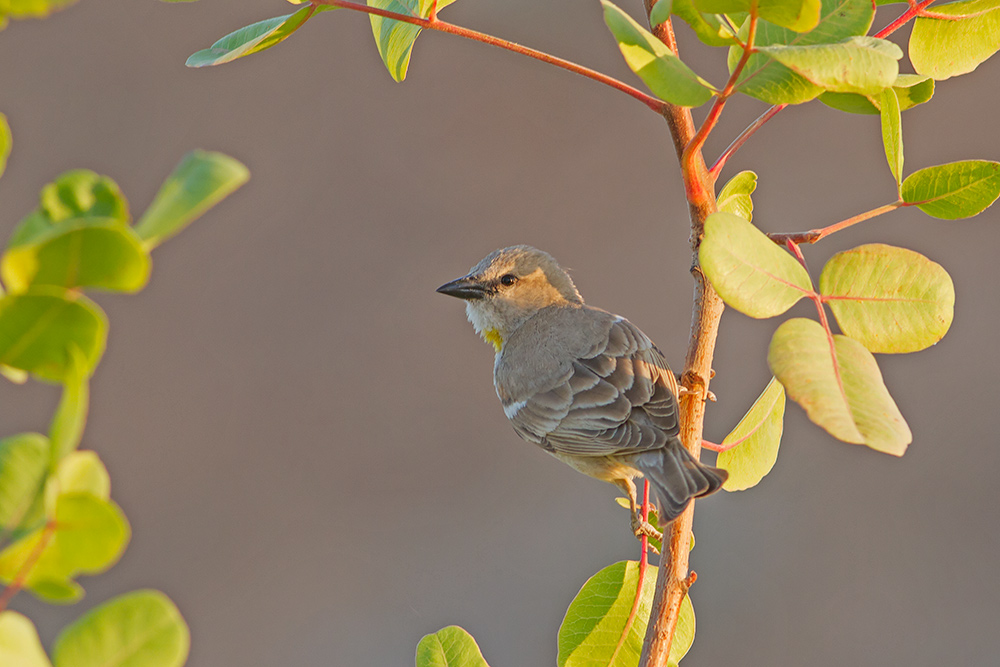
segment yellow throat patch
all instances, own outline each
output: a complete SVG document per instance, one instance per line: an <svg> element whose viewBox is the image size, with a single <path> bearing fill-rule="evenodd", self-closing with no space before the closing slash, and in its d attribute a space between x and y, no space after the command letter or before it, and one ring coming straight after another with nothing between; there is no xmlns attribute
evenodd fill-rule
<svg viewBox="0 0 1000 667"><path fill-rule="evenodd" d="M492 344L497 352L500 352L503 344L503 339L500 333L495 329L483 330L482 334L481 334L484 340Z"/></svg>

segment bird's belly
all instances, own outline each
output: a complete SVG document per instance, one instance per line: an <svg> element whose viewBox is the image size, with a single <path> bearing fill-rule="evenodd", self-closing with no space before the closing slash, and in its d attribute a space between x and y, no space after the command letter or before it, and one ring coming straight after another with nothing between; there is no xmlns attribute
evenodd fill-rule
<svg viewBox="0 0 1000 667"><path fill-rule="evenodd" d="M613 483L617 480L634 478L642 475L638 469L617 457L605 456L580 456L564 454L557 452L548 452L556 458L582 473L603 481Z"/></svg>

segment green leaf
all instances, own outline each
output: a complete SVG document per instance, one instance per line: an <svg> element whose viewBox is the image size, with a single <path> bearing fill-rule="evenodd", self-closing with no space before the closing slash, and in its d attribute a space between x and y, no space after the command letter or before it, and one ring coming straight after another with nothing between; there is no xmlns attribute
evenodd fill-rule
<svg viewBox="0 0 1000 667"><path fill-rule="evenodd" d="M112 501L99 498L89 493L69 493L58 496L53 513L45 526L37 529L0 552L0 579L10 583L26 566L30 568L26 578L26 588L37 594L43 594L51 582L64 582L80 574L96 574L104 571L118 561L126 546L130 536L130 528L120 508ZM40 553L32 566L30 561Z"/></svg>
<svg viewBox="0 0 1000 667"><path fill-rule="evenodd" d="M862 344L847 336L834 335L832 344L821 324L809 319L794 318L783 323L775 332L768 351L768 363L773 374L784 386L789 397L803 407L810 419L836 438L849 443L864 444L878 451L901 456L912 439L911 432L886 388L874 357Z"/></svg>
<svg viewBox="0 0 1000 667"><path fill-rule="evenodd" d="M746 170L738 173L726 183L720 191L717 198L717 207L720 212L728 212L739 216L752 222L753 204L751 197L756 188L757 176L753 171Z"/></svg>
<svg viewBox="0 0 1000 667"><path fill-rule="evenodd" d="M94 451L73 451L63 458L45 485L45 510L47 515L53 516L60 495L74 493L88 493L102 500L108 500L110 496L110 479L107 469Z"/></svg>
<svg viewBox="0 0 1000 667"><path fill-rule="evenodd" d="M472 635L459 626L448 626L435 633L425 635L417 645L415 667L489 667Z"/></svg>
<svg viewBox="0 0 1000 667"><path fill-rule="evenodd" d="M723 439L722 446L733 445L730 449L719 453L716 465L728 471L729 477L722 487L728 491L740 491L756 486L772 469L776 461L782 432L785 407L785 388L773 378L734 430Z"/></svg>
<svg viewBox="0 0 1000 667"><path fill-rule="evenodd" d="M193 221L249 180L249 170L240 162L221 153L196 150L187 154L163 184L153 201L135 227L135 231L145 242L147 248L154 247L178 233Z"/></svg>
<svg viewBox="0 0 1000 667"><path fill-rule="evenodd" d="M53 647L53 661L56 667L181 667L186 661L190 646L190 635L188 627L174 603L159 590L138 590L117 597L93 609L68 626L57 638Z"/></svg>
<svg viewBox="0 0 1000 667"><path fill-rule="evenodd" d="M672 0L657 0L649 12L649 24L653 28L669 20L672 10Z"/></svg>
<svg viewBox="0 0 1000 667"><path fill-rule="evenodd" d="M841 41L848 37L864 35L870 27L874 16L874 8L870 0L822 0L819 23L812 31L801 33L763 21L759 21L755 45L761 47L780 45L801 47L815 45L826 45ZM809 101L822 93L824 88L813 83L764 53L756 53L751 56L739 80L738 91L771 104L796 104ZM729 70L733 71L742 54L742 49L733 46L729 53ZM740 32L745 39L749 23L745 22Z"/></svg>
<svg viewBox="0 0 1000 667"><path fill-rule="evenodd" d="M70 360L63 383L62 397L49 429L50 446L50 469L55 470L60 461L79 446L86 423L89 404L89 385L86 361L82 352L75 345L70 347Z"/></svg>
<svg viewBox="0 0 1000 667"><path fill-rule="evenodd" d="M756 2L759 18L797 32L806 32L814 29L820 20L821 4L820 0L754 0L705 0L694 0L694 4L700 12L711 14L732 14L740 12L750 12L752 7Z"/></svg>
<svg viewBox="0 0 1000 667"><path fill-rule="evenodd" d="M837 44L805 46L775 46L759 47L758 51L769 56L814 85L829 91L865 94L874 94L892 85L898 75L898 61L902 56L902 51L893 42L869 37L851 37Z"/></svg>
<svg viewBox="0 0 1000 667"><path fill-rule="evenodd" d="M6 116L0 112L0 176L4 173L6 166L7 160L11 151L12 143L12 134Z"/></svg>
<svg viewBox="0 0 1000 667"><path fill-rule="evenodd" d="M52 604L74 604L84 598L85 590L75 581L66 579L62 580L38 579L32 582L30 591L38 598Z"/></svg>
<svg viewBox="0 0 1000 667"><path fill-rule="evenodd" d="M903 201L914 205L932 217L951 220L972 217L989 207L1000 195L1000 163L980 160L970 160L929 167L913 173L902 182L901 195Z"/></svg>
<svg viewBox="0 0 1000 667"><path fill-rule="evenodd" d="M932 97L935 87L934 81L931 77L911 74L900 74L893 84L892 89L896 94L900 112L929 101ZM819 101L833 108L851 113L879 115L881 104L879 96L866 96L853 93L840 93L827 91L819 96Z"/></svg>
<svg viewBox="0 0 1000 667"><path fill-rule="evenodd" d="M419 26L379 16L373 14L369 16L373 33L379 53L392 78L397 82L402 82L406 76L414 42L422 30ZM368 0L368 6L374 7L399 14L428 19L433 0ZM439 0L437 8L438 12L456 0Z"/></svg>
<svg viewBox="0 0 1000 667"><path fill-rule="evenodd" d="M900 105L896 94L892 88L888 88L881 92L880 108L882 137L886 156L889 167L898 187L900 186L904 161L901 124Z"/></svg>
<svg viewBox="0 0 1000 667"><path fill-rule="evenodd" d="M22 370L13 368L5 365L0 365L0 375L4 376L11 382L15 384L24 384L28 378L28 373ZM0 291L0 296L2 296L2 291Z"/></svg>
<svg viewBox="0 0 1000 667"><path fill-rule="evenodd" d="M700 264L710 282L726 303L741 312L755 318L773 317L784 312L813 290L807 272L797 260L780 248L746 219L731 213L720 212L710 215L706 220L704 238L699 250Z"/></svg>
<svg viewBox="0 0 1000 667"><path fill-rule="evenodd" d="M639 584L639 564L634 561L622 561L606 567L590 578L570 604L558 634L558 667L631 667L638 663L654 592L657 568L649 565L645 574L637 613L620 647L619 643L624 633ZM689 599L685 596L669 657L670 664L675 664L682 659L693 643L695 628L694 614Z"/></svg>
<svg viewBox="0 0 1000 667"><path fill-rule="evenodd" d="M140 239L132 229L115 219L90 217L66 220L39 232L30 242L19 245L6 252L0 261L0 273L11 292L22 292L31 285L56 285L64 287L89 287L133 293L142 289L148 281L150 270L150 259Z"/></svg>
<svg viewBox="0 0 1000 667"><path fill-rule="evenodd" d="M711 99L714 90L710 84L697 75L672 53L666 45L632 19L629 15L607 0L602 0L605 21L616 40L628 66L640 77L654 94L661 99L680 106L697 107Z"/></svg>
<svg viewBox="0 0 1000 667"><path fill-rule="evenodd" d="M32 242L48 234L63 221L79 218L110 218L126 224L130 221L127 201L116 183L108 177L99 175L92 171L80 169L63 173L54 181L41 189L39 207L19 224L8 243L8 249Z"/></svg>
<svg viewBox="0 0 1000 667"><path fill-rule="evenodd" d="M76 0L4 0L0 5L0 14L6 14L14 18L44 18L48 16L53 12L63 9L73 4L75 4Z"/></svg>
<svg viewBox="0 0 1000 667"><path fill-rule="evenodd" d="M35 433L23 433L0 439L0 535L12 533L22 525L36 499L40 493L48 470L49 442L45 436Z"/></svg>
<svg viewBox="0 0 1000 667"><path fill-rule="evenodd" d="M940 80L971 72L1000 49L1000 0L970 0L933 6L929 9L935 13L958 17L952 20L920 17L915 21L909 44L909 57L916 72L928 75Z"/></svg>
<svg viewBox="0 0 1000 667"><path fill-rule="evenodd" d="M197 68L222 64L265 50L285 40L318 11L311 5L290 14L260 21L235 31L218 40L210 47L192 54L185 63L187 67ZM326 9L335 9L327 5Z"/></svg>
<svg viewBox="0 0 1000 667"><path fill-rule="evenodd" d="M70 349L74 345L82 351L86 360L86 371L90 375L103 354L107 335L107 320L103 312L98 306L81 294L54 287L41 286L30 288L22 294L8 295L0 299L0 363L32 373L41 379L54 382L62 382L66 376L71 362Z"/></svg>
<svg viewBox="0 0 1000 667"><path fill-rule="evenodd" d="M911 250L880 244L869 244L836 254L827 263L820 277L820 291L833 312L842 331L874 353L907 353L924 349L938 342L948 330L953 318L955 294L951 278L942 266Z"/></svg>
<svg viewBox="0 0 1000 667"><path fill-rule="evenodd" d="M735 43L734 34L718 15L710 14L703 14L697 10L692 0L673 0L672 13L689 25L700 41L710 46L728 46Z"/></svg>
<svg viewBox="0 0 1000 667"><path fill-rule="evenodd" d="M0 664L9 667L51 667L51 664L42 646L36 630L32 622L26 617L14 611L2 611L0 615Z"/></svg>

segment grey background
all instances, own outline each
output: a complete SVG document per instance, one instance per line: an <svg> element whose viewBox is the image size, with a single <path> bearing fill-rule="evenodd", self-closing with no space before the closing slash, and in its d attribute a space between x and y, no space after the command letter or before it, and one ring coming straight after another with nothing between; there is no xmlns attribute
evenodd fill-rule
<svg viewBox="0 0 1000 667"><path fill-rule="evenodd" d="M691 317L687 215L666 126L640 104L614 91L524 58L436 33L421 36L407 83L393 84L378 59L366 18L344 11L321 15L279 48L223 67L197 71L184 68L184 58L233 29L291 9L277 0L180 4L88 0L47 20L13 24L0 35L0 105L13 126L15 149L0 187L0 223L5 236L34 205L39 187L65 169L85 166L117 179L138 215L183 153L195 147L225 151L247 163L251 183L157 252L151 285L139 296L97 295L112 321L108 350L93 382L93 405L84 445L98 451L112 473L113 494L131 520L135 536L121 563L103 576L83 580L89 595L73 608L46 607L22 593L13 607L33 616L47 645L63 625L94 604L136 587L161 587L177 602L193 630L192 667L232 665L408 665L419 637L454 622L472 631L493 667L554 664L561 615L585 579L610 562L638 556L613 488L587 479L519 440L507 424L491 387L492 350L475 337L459 303L433 292L497 246L526 242L549 250L569 268L588 302L625 315L651 335L679 367ZM699 635L684 665L987 665L1000 651L996 434L999 208L970 221L941 223L911 209L880 218L805 251L815 274L829 254L879 240L916 249L948 267L958 292L955 323L939 346L914 355L878 359L916 438L902 460L833 441L789 404L781 455L772 475L751 491L698 502L694 559ZM749 142L725 173L751 167L760 174L756 222L767 231L793 231L829 224L894 198L875 117L846 116L816 104L787 110ZM567 56L632 82L594 2L464 1L446 9L445 18ZM994 112L1000 102L997 60L972 75L939 84L937 99L905 114L907 171L951 160L1000 157ZM721 440L768 381L764 350L776 323L725 313L706 437ZM0 386L3 433L44 429L59 395L50 385ZM741 98L732 104L706 152L714 157L765 105ZM682 47L700 73L721 84L723 54L702 48L685 35ZM883 25L899 6L880 10Z"/></svg>

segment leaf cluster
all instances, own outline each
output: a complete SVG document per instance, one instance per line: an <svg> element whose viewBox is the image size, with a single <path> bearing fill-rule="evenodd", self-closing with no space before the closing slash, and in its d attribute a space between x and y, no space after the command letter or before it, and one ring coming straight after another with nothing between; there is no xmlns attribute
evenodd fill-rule
<svg viewBox="0 0 1000 667"><path fill-rule="evenodd" d="M103 665L141 665L149 667L177 667L187 660L190 633L175 605L159 591L137 591L122 595L88 612L62 631L54 644L51 660L42 648L33 624L25 616L5 609L8 601L22 589L51 604L72 604L85 595L78 577L102 573L118 561L130 540L131 529L122 509L112 500L109 472L94 451L79 450L89 407L89 380L105 349L108 326L105 313L83 290L134 293L146 286L151 271L151 251L248 180L248 170L236 160L218 153L195 151L185 157L161 187L153 202L134 225L127 200L112 179L87 170L69 170L41 189L38 206L18 224L0 258L0 272L5 290L0 289L0 371L12 381L25 382L29 378L62 385L62 396L47 433L22 433L0 438L0 580L6 587L0 597L0 665L79 667ZM10 129L0 114L0 173L10 150Z"/></svg>

